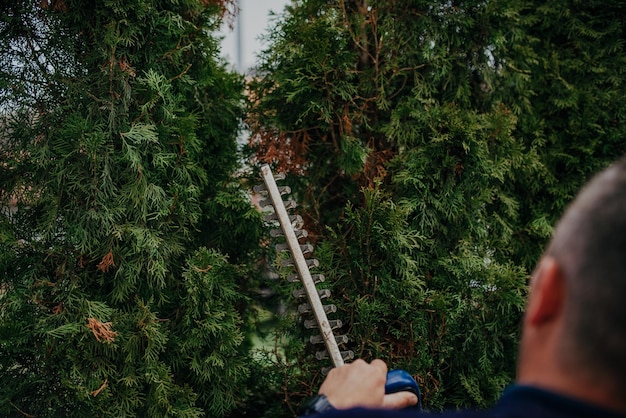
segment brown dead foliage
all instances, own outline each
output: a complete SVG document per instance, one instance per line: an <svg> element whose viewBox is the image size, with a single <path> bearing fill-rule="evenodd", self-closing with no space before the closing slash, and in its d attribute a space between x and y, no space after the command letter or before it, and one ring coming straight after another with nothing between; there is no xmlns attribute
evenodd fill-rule
<svg viewBox="0 0 626 418"><path fill-rule="evenodd" d="M98 342L112 343L115 339L118 334L117 332L111 330L112 324L111 322L102 323L98 320L94 318L88 318L87 327L91 330L95 337Z"/></svg>
<svg viewBox="0 0 626 418"><path fill-rule="evenodd" d="M59 304L55 305L52 309L53 314L60 314L63 310L63 304L61 301Z"/></svg>
<svg viewBox="0 0 626 418"><path fill-rule="evenodd" d="M91 392L90 394L94 397L95 397L101 392L108 386L108 381L109 380L105 379L101 386L97 389Z"/></svg>
<svg viewBox="0 0 626 418"><path fill-rule="evenodd" d="M68 8L64 1L65 0L41 0L40 3L40 7L46 10L48 10L64 12L68 10Z"/></svg>
<svg viewBox="0 0 626 418"><path fill-rule="evenodd" d="M112 251L109 251L102 259L100 263L97 265L97 269L105 273L108 272L111 266L115 267L114 259L113 256Z"/></svg>
<svg viewBox="0 0 626 418"><path fill-rule="evenodd" d="M256 126L250 138L250 144L255 150L254 160L258 163L266 163L274 166L276 172L293 173L297 175L304 175L307 164L307 156L309 149L308 145L311 139L307 131L303 130L288 132L264 127Z"/></svg>

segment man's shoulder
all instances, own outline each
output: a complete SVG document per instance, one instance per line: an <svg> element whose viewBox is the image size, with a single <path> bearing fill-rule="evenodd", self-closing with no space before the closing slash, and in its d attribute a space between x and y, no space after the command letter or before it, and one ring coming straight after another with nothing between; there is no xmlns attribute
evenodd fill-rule
<svg viewBox="0 0 626 418"><path fill-rule="evenodd" d="M414 409L389 410L387 409L373 409L356 408L347 410L333 410L319 415L320 418L409 418L487 418L494 417L488 410L482 411L452 411L435 413L421 412Z"/></svg>
<svg viewBox="0 0 626 418"><path fill-rule="evenodd" d="M389 410L377 409L364 409L360 408L347 410L336 410L321 414L318 418L453 418L517 418L536 417L540 416L546 418L596 418L600 417L609 418L626 418L626 415L621 415L593 404L587 403L581 400L536 387L528 386L513 385L506 390L496 405L490 409L454 411L436 413L420 412L414 409Z"/></svg>

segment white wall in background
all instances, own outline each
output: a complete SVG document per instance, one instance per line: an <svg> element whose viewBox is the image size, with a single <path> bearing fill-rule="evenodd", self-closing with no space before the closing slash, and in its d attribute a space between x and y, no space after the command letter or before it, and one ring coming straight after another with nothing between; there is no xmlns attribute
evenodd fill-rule
<svg viewBox="0 0 626 418"><path fill-rule="evenodd" d="M236 70L242 73L248 73L251 68L255 65L255 56L259 52L266 46L259 38L260 35L267 33L270 22L270 12L272 11L280 15L290 0L238 0L239 8L240 11L234 23L234 29L229 29L228 24L224 24L221 30L221 35L225 37L222 43L222 55L231 63Z"/></svg>

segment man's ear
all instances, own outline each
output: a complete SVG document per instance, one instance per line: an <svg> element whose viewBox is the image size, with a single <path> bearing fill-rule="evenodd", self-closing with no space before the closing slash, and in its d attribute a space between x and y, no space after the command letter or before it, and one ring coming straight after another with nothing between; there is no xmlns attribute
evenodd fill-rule
<svg viewBox="0 0 626 418"><path fill-rule="evenodd" d="M554 320L560 316L564 307L565 289L565 282L563 272L559 264L553 257L545 256L541 260L533 276L528 304L526 312L526 320L530 325L537 326L541 326Z"/></svg>

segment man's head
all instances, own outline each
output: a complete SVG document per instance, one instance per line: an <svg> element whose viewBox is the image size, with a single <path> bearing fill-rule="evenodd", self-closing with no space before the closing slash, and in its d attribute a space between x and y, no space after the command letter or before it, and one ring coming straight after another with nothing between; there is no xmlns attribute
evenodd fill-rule
<svg viewBox="0 0 626 418"><path fill-rule="evenodd" d="M626 352L626 160L622 160L597 175L579 194L567 210L555 229L553 237L534 275L520 353L520 377L534 383L541 382L542 376L538 375L543 370L547 373L560 374L559 379L547 376L545 380L554 389L568 389L560 386L570 384L588 388L591 383L600 390L615 397L624 393L626 386L626 362L623 357ZM544 348L544 358L540 361L538 357ZM533 369L533 362L544 364Z"/></svg>

